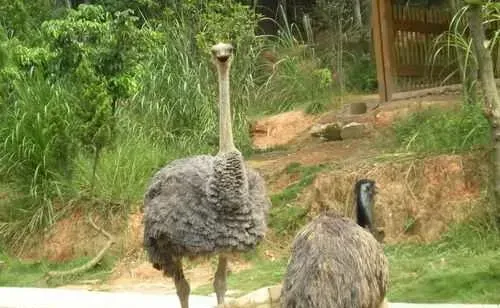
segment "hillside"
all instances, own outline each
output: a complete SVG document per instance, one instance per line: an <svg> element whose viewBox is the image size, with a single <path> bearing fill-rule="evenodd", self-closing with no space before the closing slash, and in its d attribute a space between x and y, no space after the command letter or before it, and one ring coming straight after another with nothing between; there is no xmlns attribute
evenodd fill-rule
<svg viewBox="0 0 500 308"><path fill-rule="evenodd" d="M485 152L481 150L452 153L429 154L399 150L394 145L393 122L435 106L440 113L447 109L457 110L459 99L453 95L417 98L380 105L368 102L368 112L360 115L350 115L347 107L342 110L332 110L318 115L310 115L298 110L260 118L253 123L253 145L259 149L249 160L249 164L264 174L273 202L270 218L270 231L257 252L232 257L229 294L234 296L280 281L286 262L290 241L300 226L326 208L334 209L349 217L353 215L352 187L356 180L364 177L376 180L379 187L375 208L376 225L392 259L393 279L400 279L414 272L418 266L427 266L430 256L438 251L427 247L456 245L455 240L448 242L442 240L469 232L455 227L485 216L488 208L483 206L487 168ZM63 280L55 283L66 288L81 288L97 290L114 290L162 293L176 291L171 280L165 279L146 262L142 247L142 214L138 203L137 211L125 217L96 217L96 224L103 225L117 238L117 243L108 255L120 256L116 265L109 256L98 269L69 284ZM42 240L36 239L21 254L24 259L43 259L61 262L96 254L106 242L105 238L89 226L82 207L74 207L78 209L62 218ZM350 122L363 123L365 129L359 138L334 141L326 141L310 134L314 127L335 122ZM195 293L211 293L211 282L215 265L211 260L188 261L187 275ZM408 284L407 280L400 290L393 288L397 299L411 298L413 293L405 291ZM415 256L414 263L406 262L400 251ZM444 257L438 257L439 262L449 270L454 270ZM28 284L43 285L47 283L35 277ZM417 257L419 249L428 250L430 255ZM469 244L476 239L467 235L463 240ZM497 296L486 296L485 301L499 300ZM443 298L456 299L454 293ZM437 299L444 297L431 292ZM479 257L482 261L486 256L480 253ZM246 278L239 281L240 274ZM472 299L483 298L473 295ZM471 271L477 271L473 265Z"/></svg>
<svg viewBox="0 0 500 308"><path fill-rule="evenodd" d="M260 171L264 175L273 198L273 207L270 217L271 229L265 242L259 249L258 257L271 261L286 258L288 246L295 231L306 221L326 208L333 208L348 216L352 216L352 187L356 179L364 177L375 179L380 188L376 203L376 224L387 245L407 243L431 243L440 239L448 230L450 226L481 214L482 208L477 206L482 196L487 166L482 151L458 154L423 155L416 153L394 151L391 145L390 128L393 121L431 106L453 108L457 106L458 98L451 96L437 96L400 101L379 106L369 103L369 112L361 115L349 115L347 110L334 110L318 115L309 115L301 111L294 111L261 118L254 123L253 142L255 146L263 148L249 159L249 164ZM124 256L114 269L108 281L92 279L78 283L75 287L81 288L123 290L140 290L146 292L164 292L173 290L173 283L166 281L145 261L141 246L142 240L142 215L139 210L124 220L115 218L107 227L119 240L113 251ZM45 239L22 253L24 258L64 261L83 255L94 255L104 244L106 239L90 228L82 211L76 211L61 219ZM336 141L325 141L310 135L313 126L337 121L364 123L366 128L361 138ZM195 261L188 272L193 289L211 283L213 267L211 262ZM231 264L233 272L251 269L253 265L252 256L235 257ZM98 225L105 223L105 216L95 220Z"/></svg>

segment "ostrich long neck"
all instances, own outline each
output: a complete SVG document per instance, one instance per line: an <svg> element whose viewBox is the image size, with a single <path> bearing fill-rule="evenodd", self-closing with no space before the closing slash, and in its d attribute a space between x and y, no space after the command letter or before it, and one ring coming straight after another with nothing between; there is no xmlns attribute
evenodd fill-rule
<svg viewBox="0 0 500 308"><path fill-rule="evenodd" d="M230 66L226 63L219 63L218 67L219 87L219 131L220 135L219 140L219 153L227 153L236 150L233 139L232 128L231 112L230 107L230 98L229 75Z"/></svg>
<svg viewBox="0 0 500 308"><path fill-rule="evenodd" d="M373 201L371 197L367 195L367 193L360 191L357 194L356 198L357 214L357 222L360 226L364 227L368 227L370 230L372 226L372 205Z"/></svg>

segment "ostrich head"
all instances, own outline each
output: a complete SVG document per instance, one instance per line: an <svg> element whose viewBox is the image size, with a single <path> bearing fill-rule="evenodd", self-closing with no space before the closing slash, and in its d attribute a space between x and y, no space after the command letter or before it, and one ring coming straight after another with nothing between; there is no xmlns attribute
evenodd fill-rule
<svg viewBox="0 0 500 308"><path fill-rule="evenodd" d="M218 43L211 48L212 58L213 62L219 67L220 66L229 66L231 63L233 55L233 51L234 49L232 45L227 43Z"/></svg>
<svg viewBox="0 0 500 308"><path fill-rule="evenodd" d="M376 192L376 186L375 181L367 179L362 179L356 182L354 191L355 191L356 206L357 222L361 227L372 229L372 209Z"/></svg>
<svg viewBox="0 0 500 308"><path fill-rule="evenodd" d="M211 48L212 58L213 63L216 65L219 79L219 134L220 132L219 141L219 154L222 154L232 152L236 152L237 150L234 144L232 132L232 124L230 108L230 97L229 76L229 72L233 56L233 45L226 43L218 43Z"/></svg>

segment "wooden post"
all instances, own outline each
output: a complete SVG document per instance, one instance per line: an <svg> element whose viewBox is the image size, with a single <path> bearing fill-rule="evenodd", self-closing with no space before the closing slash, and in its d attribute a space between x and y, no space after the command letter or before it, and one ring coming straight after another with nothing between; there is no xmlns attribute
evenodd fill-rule
<svg viewBox="0 0 500 308"><path fill-rule="evenodd" d="M394 91L394 84L393 80L394 64L393 50L394 46L394 33L393 26L392 5L391 0L372 0L372 37L376 60L378 87L381 102L390 102Z"/></svg>

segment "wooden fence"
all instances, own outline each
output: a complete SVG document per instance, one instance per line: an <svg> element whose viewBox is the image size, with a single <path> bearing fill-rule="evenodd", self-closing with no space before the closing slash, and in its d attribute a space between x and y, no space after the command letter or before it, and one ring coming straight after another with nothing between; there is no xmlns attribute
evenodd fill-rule
<svg viewBox="0 0 500 308"><path fill-rule="evenodd" d="M440 45L436 43L436 38L443 33L447 31L453 16L451 12L444 8L428 8L397 5L392 5L392 22L394 34L394 45L393 55L395 63L395 91L401 91L432 87L457 82L458 74L451 74L457 67L456 57L452 48L444 52L437 52Z"/></svg>
<svg viewBox="0 0 500 308"><path fill-rule="evenodd" d="M372 12L374 47L377 64L377 77L379 84L379 91L382 101L390 101L393 93L451 84L460 82L459 66L458 57L454 48L447 48L445 38L439 42L435 40L447 31L453 18L453 12L445 7L425 7L396 4L391 0L372 0ZM500 77L500 43L495 46L493 54L495 68L497 77ZM491 38L494 32L499 29L499 24L488 24L486 31ZM441 48L441 52L436 51Z"/></svg>

